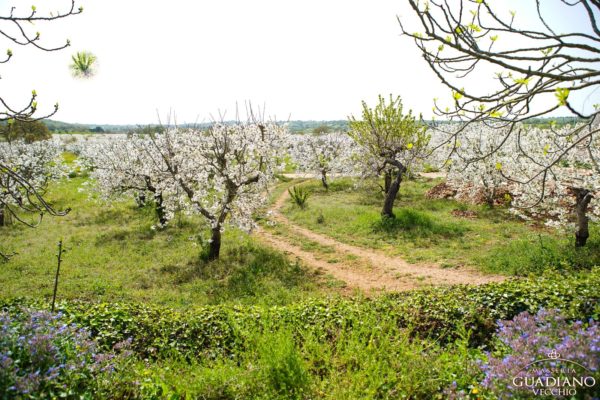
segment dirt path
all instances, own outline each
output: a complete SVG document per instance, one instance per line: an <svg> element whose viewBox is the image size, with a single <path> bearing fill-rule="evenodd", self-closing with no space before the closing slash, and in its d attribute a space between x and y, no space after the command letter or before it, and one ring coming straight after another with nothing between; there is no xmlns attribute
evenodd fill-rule
<svg viewBox="0 0 600 400"><path fill-rule="evenodd" d="M427 285L462 284L479 284L497 281L501 281L504 277L492 275L485 275L475 270L463 268L457 269L444 269L433 263L425 264L411 264L401 258L388 256L379 251L342 243L330 237L293 224L280 211L290 196L285 190L274 203L271 210L275 223L284 225L299 240L311 241L333 248L337 254L344 255L359 262L350 263L343 260L338 260L334 263L324 260L313 252L305 250L282 235L276 235L264 229L257 230L257 236L270 246L298 258L311 267L329 274L336 278L345 282L349 288L358 288L365 291L379 290L394 291L408 290Z"/></svg>

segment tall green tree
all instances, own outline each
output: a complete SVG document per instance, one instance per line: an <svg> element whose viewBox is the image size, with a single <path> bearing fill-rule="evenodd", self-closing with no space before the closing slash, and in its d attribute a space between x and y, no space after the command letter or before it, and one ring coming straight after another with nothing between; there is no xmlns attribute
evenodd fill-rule
<svg viewBox="0 0 600 400"><path fill-rule="evenodd" d="M14 120L7 124L0 126L0 137L8 141L19 140L19 139L23 140L27 143L30 143L41 140L45 140L51 138L51 134L47 126L42 122L38 120Z"/></svg>
<svg viewBox="0 0 600 400"><path fill-rule="evenodd" d="M369 107L366 102L362 101L362 118L358 119L353 116L349 117L350 136L365 150L365 154L370 160L369 164L374 168L377 175L383 174L386 179L385 199L382 210L382 216L392 218L394 217L393 206L403 180L407 173L425 157L429 138L426 132L427 128L421 119L416 118L410 109L405 115L401 98L390 95L388 102L381 94L378 98L378 104L373 108Z"/></svg>

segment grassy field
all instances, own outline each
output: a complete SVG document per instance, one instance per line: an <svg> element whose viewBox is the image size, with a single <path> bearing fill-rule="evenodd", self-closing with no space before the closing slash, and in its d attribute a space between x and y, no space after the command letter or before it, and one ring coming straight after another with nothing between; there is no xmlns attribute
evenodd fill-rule
<svg viewBox="0 0 600 400"><path fill-rule="evenodd" d="M208 266L201 258L203 228L201 219L178 217L164 230L153 229L155 222L152 207L138 208L131 199L108 205L98 200L89 200L89 192L80 191L85 178L76 178L51 185L48 197L58 208L72 207L72 211L65 217L46 217L38 228L33 229L18 225L0 228L3 250L19 252L0 269L0 296L31 296L47 298L51 296L56 263L57 242L62 239L67 250L61 270L59 297L70 299L77 298L102 301L131 300L149 302L183 308L193 305L230 303L241 304L286 304L310 296L322 294L320 278L294 262L290 262L282 255L263 246L243 232L231 230L226 233L223 243L222 259Z"/></svg>
<svg viewBox="0 0 600 400"><path fill-rule="evenodd" d="M445 399L461 393L471 397L497 398L496 393L484 387L481 366L492 356L486 350L513 351L497 344L496 321L511 318L523 311L534 313L541 308L561 310L570 320L597 318L599 270L572 272L599 261L598 229L594 226L588 249L577 252L560 233L525 224L511 217L504 209L492 210L445 200L424 200L423 193L438 181L413 181L405 183L397 203L395 221L383 223L379 214L381 198L376 189L356 188L351 180L336 180L327 193L314 181L284 181L268 193L273 202L292 184L303 184L312 193L304 212L288 203L283 210L292 221L347 242L404 256L411 261L436 261L446 267L465 264L508 273L543 272L535 276L479 286L464 285L436 287L369 298L356 293L350 298L339 295L344 285L330 276L309 270L282 254L265 247L253 237L232 229L225 233L221 260L208 264L202 258L203 239L207 232L200 218L177 216L166 229L157 229L152 206L138 208L131 199L106 204L81 189L89 178L77 177L52 184L47 197L59 208L74 208L66 217L45 219L36 230L19 225L0 228L2 250L19 252L0 268L0 346L1 356L19 357L10 371L16 376L28 367L34 376L39 367L27 364L27 354L15 356L11 348L23 334L14 328L29 329L28 321L41 318L37 310L48 310L56 264L56 243L62 238L66 248L58 293L60 314L53 321L56 347L62 343L68 361L77 353L69 350L74 337L65 337L64 327L73 323L89 332L104 354L98 358L90 355L89 362L99 366L87 375L65 373L56 378L57 395L39 398L66 397L160 399L202 398L207 399L373 399L420 398ZM338 254L333 247L299 237L285 224L265 228L330 264L360 262ZM477 219L466 219L451 215L454 209L476 211ZM35 335L49 337L44 329L33 332L29 343L41 343ZM563 268L570 273L544 271Z"/></svg>
<svg viewBox="0 0 600 400"><path fill-rule="evenodd" d="M395 204L395 219L383 221L380 212L383 200L380 190L375 184L358 186L351 179L341 179L332 182L329 191L325 191L317 180L300 184L311 193L307 209L303 210L289 202L282 210L291 221L315 231L331 236L343 242L381 250L391 255L399 255L412 262L435 262L447 268L465 265L478 267L488 271L518 275L540 272L547 268L584 268L600 263L600 241L595 226L587 248L575 251L569 234L536 225L527 224L510 214L507 209L502 207L491 209L486 206L470 205L447 199L425 199L425 193L442 179L424 179L404 182ZM470 218L453 215L457 212L472 211L477 216Z"/></svg>
<svg viewBox="0 0 600 400"><path fill-rule="evenodd" d="M78 177L52 184L47 197L59 208L71 207L74 211L61 218L47 217L37 229L16 225L0 228L2 250L19 252L0 269L0 297L27 296L47 298L51 296L56 263L56 244L62 238L66 249L59 288L59 298L101 301L140 301L185 308L192 305L225 304L282 305L308 298L331 295L341 286L339 281L304 268L294 260L264 246L254 238L236 230L226 231L222 259L209 265L201 257L203 238L207 232L200 219L179 216L165 229L152 229L155 222L152 207L138 208L132 200L117 201L110 205L90 197L90 191L81 191L87 178ZM397 220L383 224L379 214L381 197L374 188L356 188L350 180L333 181L329 192L325 192L316 181L301 182L311 193L307 210L301 210L289 203L282 210L293 222L344 241L402 256L413 262L435 261L444 267L474 265L490 271L512 274L526 274L552 268L578 269L600 263L600 247L595 226L587 249L575 252L568 238L555 231L529 226L515 219L503 209L490 210L484 207L470 206L447 200L427 200L422 196L437 180L410 181L404 184L396 205ZM302 248L331 263L337 263L338 257L332 249L315 242L295 240L294 235L281 226L271 227ZM467 219L451 215L454 209L476 211L477 219ZM292 182L285 182L273 188L270 197L274 201Z"/></svg>

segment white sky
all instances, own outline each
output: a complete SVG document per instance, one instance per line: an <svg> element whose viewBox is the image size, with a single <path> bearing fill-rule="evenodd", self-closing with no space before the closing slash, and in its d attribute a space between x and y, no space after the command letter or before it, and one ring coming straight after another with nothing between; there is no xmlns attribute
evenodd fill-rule
<svg viewBox="0 0 600 400"><path fill-rule="evenodd" d="M400 94L406 107L430 117L433 98L449 96L449 91L441 85L422 59L411 40L401 36L396 16L414 18L405 0L223 0L217 1L98 0L77 2L84 7L84 13L52 24L33 27L33 31L39 30L46 44L61 44L69 37L73 46L60 52L46 53L0 41L0 55L9 47L14 51L14 59L0 67L0 94L13 102L27 102L31 90L36 88L41 111L49 109L58 100L61 110L52 118L60 121L100 124L144 124L157 122L157 109L163 116L171 109L175 110L179 123L207 120L219 110L228 110L227 117L233 117L236 102L252 101L256 106L266 104L267 115L281 119L346 119L350 114L359 115L362 99L373 105L378 94ZM71 54L86 49L97 55L99 62L98 74L90 80L73 79L68 68ZM35 3L41 13L48 7L64 10L70 0L46 0L32 3L21 0L0 0L0 14L5 15L13 4L25 13Z"/></svg>

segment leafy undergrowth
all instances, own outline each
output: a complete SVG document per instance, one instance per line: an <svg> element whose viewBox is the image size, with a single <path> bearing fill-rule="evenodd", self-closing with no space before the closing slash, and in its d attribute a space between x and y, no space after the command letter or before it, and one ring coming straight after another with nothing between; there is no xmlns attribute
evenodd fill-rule
<svg viewBox="0 0 600 400"><path fill-rule="evenodd" d="M344 242L384 251L392 255L399 255L411 262L434 261L447 268L464 265L473 266L489 272L521 276L549 269L557 269L563 271L579 270L600 264L600 229L594 225L586 248L574 249L572 234L528 224L516 218L504 206L491 209L486 206L477 206L446 199L427 199L424 194L440 180L422 179L407 181L403 183L394 208L395 218L382 218L380 213L383 200L380 189L374 181L367 181L358 186L356 181L346 178L332 181L329 190L325 191L316 180L301 184L312 194L305 211L289 204L283 207L283 212L292 222L333 237Z"/></svg>
<svg viewBox="0 0 600 400"><path fill-rule="evenodd" d="M98 389L103 396L153 398L287 398L292 399L315 398L445 398L444 390L453 384L460 388L475 388L482 377L475 361L485 356L481 350L492 347L498 319L511 319L523 311L534 313L543 308L559 310L569 321L598 319L600 311L600 267L589 271L568 275L549 273L537 278L520 279L475 287L463 286L430 289L384 296L372 300L356 299L312 300L282 307L212 306L179 311L165 307L126 303L61 302L59 307L65 321L87 329L106 352L127 340L135 356L118 366L107 387ZM47 305L31 299L0 300L1 309L10 315L22 314L24 306L44 309Z"/></svg>
<svg viewBox="0 0 600 400"><path fill-rule="evenodd" d="M9 253L15 251L19 253L0 268L0 296L20 296L36 292L40 297L51 298L56 259L56 243L62 238L66 251L63 257L58 297L69 299L86 299L94 301L138 301L184 308L194 305L226 303L280 305L319 295L321 282L313 274L275 251L263 246L244 233L231 229L224 234L221 260L209 264L202 260L201 254L208 232L200 219L179 216L165 229L155 228L156 219L152 206L138 208L132 200L114 202L111 206L92 198L78 189L90 181L82 177L51 185L48 197L60 209L71 207L72 211L65 217L46 217L38 228L33 229L18 225L0 228L2 239L1 249Z"/></svg>

